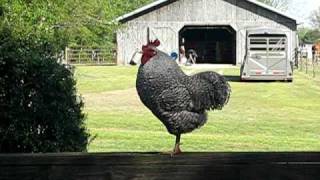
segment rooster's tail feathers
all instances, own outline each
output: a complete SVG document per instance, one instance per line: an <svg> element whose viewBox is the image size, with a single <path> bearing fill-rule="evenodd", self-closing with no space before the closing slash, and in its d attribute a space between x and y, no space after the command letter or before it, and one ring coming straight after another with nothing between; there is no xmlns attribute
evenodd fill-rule
<svg viewBox="0 0 320 180"><path fill-rule="evenodd" d="M208 110L212 109L221 109L228 103L231 91L230 85L229 84L225 78L219 74L214 72L203 72L197 74L192 77L196 79L196 81L201 82L201 83L198 88L196 88L198 92L195 92L194 98L193 96L194 101L193 101L196 108L197 109L204 109Z"/></svg>

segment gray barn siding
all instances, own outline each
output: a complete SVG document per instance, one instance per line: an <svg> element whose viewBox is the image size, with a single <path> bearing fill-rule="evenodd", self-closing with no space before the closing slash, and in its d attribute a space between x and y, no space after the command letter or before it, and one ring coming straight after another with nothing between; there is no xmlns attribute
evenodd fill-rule
<svg viewBox="0 0 320 180"><path fill-rule="evenodd" d="M138 17L130 20L124 23L122 28L117 32L118 58L118 64L127 64L131 59L134 53L138 50L140 50L142 45L146 44L147 28L149 27L151 31L151 39L159 38L162 44L159 48L160 49L168 53L173 51L178 52L179 40L178 36L181 29L186 25L229 25L237 31L237 63L241 64L245 54L245 41L246 29L251 27L264 26L272 28L282 29L288 32L292 45L288 48L293 54L296 41L296 25L295 21L260 7L244 0L179 0Z"/></svg>

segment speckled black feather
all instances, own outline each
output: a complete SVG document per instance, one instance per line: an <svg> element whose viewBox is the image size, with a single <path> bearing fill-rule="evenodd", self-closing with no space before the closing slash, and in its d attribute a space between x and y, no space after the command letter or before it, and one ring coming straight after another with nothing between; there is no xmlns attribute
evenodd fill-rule
<svg viewBox="0 0 320 180"><path fill-rule="evenodd" d="M206 123L207 119L206 111L208 110L221 109L228 102L231 90L229 85L225 78L217 73L213 72L204 72L196 74L192 76L187 76L175 62L166 54L157 50L157 55L145 64L139 67L137 78L136 87L141 100L166 127L169 133L177 135L190 132L195 129L200 127Z"/></svg>

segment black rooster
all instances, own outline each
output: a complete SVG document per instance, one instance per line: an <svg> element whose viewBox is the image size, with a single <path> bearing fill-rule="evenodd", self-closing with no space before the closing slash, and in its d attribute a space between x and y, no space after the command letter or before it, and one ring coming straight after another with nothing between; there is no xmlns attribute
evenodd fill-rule
<svg viewBox="0 0 320 180"><path fill-rule="evenodd" d="M203 72L190 76L186 75L172 58L163 52L158 50L156 47L160 45L160 41L156 40L142 47L142 53L141 64L138 71L136 85L137 91L141 100L166 127L168 132L176 136L176 141L172 155L180 153L181 151L179 146L181 134L190 132L204 125L207 120L206 110L222 109L224 105L228 102L231 90L229 85L225 78L217 73L213 72Z"/></svg>

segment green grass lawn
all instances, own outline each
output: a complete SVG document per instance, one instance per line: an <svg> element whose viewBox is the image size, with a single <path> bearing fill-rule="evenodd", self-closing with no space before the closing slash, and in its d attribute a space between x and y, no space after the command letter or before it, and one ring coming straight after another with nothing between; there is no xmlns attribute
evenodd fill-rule
<svg viewBox="0 0 320 180"><path fill-rule="evenodd" d="M191 133L182 136L182 150L187 151L320 151L320 83L311 79L302 72L296 72L293 83L274 82L268 83L253 83L231 82L232 92L229 104L221 111L210 112L207 125ZM137 67L122 67L110 66L95 67L77 66L76 71L79 93L84 97L86 114L88 118L87 123L90 133L97 136L88 148L90 152L128 151L133 152L167 151L173 149L174 136L170 135L158 119L146 108L142 104L137 96L135 88L135 82ZM239 75L239 69L218 69L215 71L228 75ZM186 68L185 72L192 73L199 70Z"/></svg>

